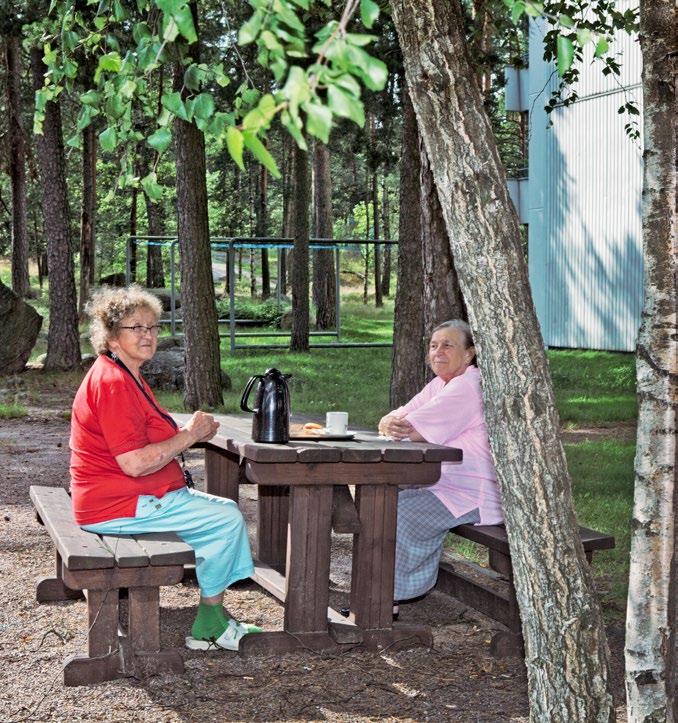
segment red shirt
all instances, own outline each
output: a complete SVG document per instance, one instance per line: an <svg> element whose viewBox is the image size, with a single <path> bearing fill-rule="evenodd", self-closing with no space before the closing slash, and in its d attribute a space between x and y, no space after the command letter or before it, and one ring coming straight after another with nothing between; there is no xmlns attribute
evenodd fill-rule
<svg viewBox="0 0 678 723"><path fill-rule="evenodd" d="M184 485L183 472L175 459L158 471L136 478L126 475L115 460L116 456L168 439L177 433L170 423L158 413L144 396L132 376L118 366L108 356L100 355L87 374L76 394L72 409L70 447L72 452L70 465L72 502L76 522L81 525L92 524L122 517L135 517L138 495L152 495L159 497ZM150 388L144 383L145 392L155 401Z"/></svg>

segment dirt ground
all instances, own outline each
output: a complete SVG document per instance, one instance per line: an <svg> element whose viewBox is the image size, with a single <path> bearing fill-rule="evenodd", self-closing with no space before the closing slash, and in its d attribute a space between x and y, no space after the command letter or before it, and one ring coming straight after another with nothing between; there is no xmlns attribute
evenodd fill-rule
<svg viewBox="0 0 678 723"><path fill-rule="evenodd" d="M368 653L350 649L340 654L303 653L243 660L233 652L200 653L183 650L186 674L112 681L85 688L65 688L62 683L62 659L86 648L86 609L84 601L38 605L35 600L35 578L53 573L54 555L51 540L35 519L27 493L30 484L67 486L69 423L62 412L69 407L73 389L52 382L40 391L41 408L31 407L29 417L0 421L0 465L4 472L0 503L0 577L0 721L14 721L448 721L479 722L527 720L526 676L521 659L494 659L488 654L493 622L436 591L420 602L401 607L401 621L430 623L434 633L434 648ZM161 590L163 646L180 648L191 624L198 593L193 582ZM235 616L269 629L282 629L282 609L278 602L249 582L226 593L226 604ZM350 536L337 536L333 543L331 601L334 606L347 604L350 579ZM619 720L625 720L623 705L623 631L617 626L608 630ZM255 507L255 487L243 487L243 509L252 529ZM189 462L199 487L202 481L202 453L191 453Z"/></svg>

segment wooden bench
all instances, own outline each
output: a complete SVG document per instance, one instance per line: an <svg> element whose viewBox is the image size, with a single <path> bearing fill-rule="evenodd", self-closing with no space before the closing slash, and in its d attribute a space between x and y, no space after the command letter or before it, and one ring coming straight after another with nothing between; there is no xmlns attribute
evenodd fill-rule
<svg viewBox="0 0 678 723"><path fill-rule="evenodd" d="M177 649L160 650L160 625L159 586L180 583L184 576L184 565L195 563L194 551L174 534L107 536L85 532L74 522L70 498L63 488L32 486L29 492L39 520L48 531L56 549L56 576L38 580L36 591L37 602L49 602L86 597L88 614L88 653L71 656L64 661L64 685L82 685L129 676L140 677L161 672L184 672L183 660ZM128 612L126 630L120 629L119 592L122 587L128 589Z"/></svg>
<svg viewBox="0 0 678 723"><path fill-rule="evenodd" d="M460 525L449 532L489 548L489 569L464 560L441 560L436 588L451 595L470 607L503 624L509 630L496 633L492 638L491 652L497 656L522 654L522 637L521 624L515 592L511 559L505 526L484 526ZM595 550L615 548L615 538L580 526L580 535L587 560L591 563Z"/></svg>

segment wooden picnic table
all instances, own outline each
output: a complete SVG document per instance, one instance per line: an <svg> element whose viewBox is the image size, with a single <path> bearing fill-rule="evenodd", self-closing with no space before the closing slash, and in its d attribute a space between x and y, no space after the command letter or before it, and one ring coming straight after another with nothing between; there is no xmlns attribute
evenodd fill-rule
<svg viewBox="0 0 678 723"><path fill-rule="evenodd" d="M250 415L215 415L220 424L219 433L205 445L206 491L238 501L239 484L249 483L258 485L258 505L254 580L285 604L284 631L246 635L239 646L242 655L284 652L305 648L328 649L349 643L372 649L433 644L430 626L393 623L392 614L398 485L432 485L439 479L441 462L461 462L462 452L458 449L426 443L386 441L373 432L359 431L351 441L292 441L284 445L252 442ZM354 535L350 600L351 618L347 619L328 606L331 530ZM173 414L180 426L188 420L189 414ZM348 485L355 485L355 501L351 495Z"/></svg>

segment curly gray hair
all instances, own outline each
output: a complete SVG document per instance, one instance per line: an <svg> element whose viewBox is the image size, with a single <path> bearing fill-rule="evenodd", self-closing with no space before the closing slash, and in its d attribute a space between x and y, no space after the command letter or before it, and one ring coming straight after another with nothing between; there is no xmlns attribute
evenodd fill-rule
<svg viewBox="0 0 678 723"><path fill-rule="evenodd" d="M86 307L86 311L90 319L90 340L96 354L104 354L108 349L108 342L112 339L117 337L121 321L129 316L139 309L147 309L155 315L156 320L160 318L163 307L157 298L137 285L132 285L126 288L113 288L105 286L93 294Z"/></svg>

